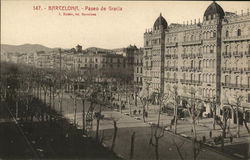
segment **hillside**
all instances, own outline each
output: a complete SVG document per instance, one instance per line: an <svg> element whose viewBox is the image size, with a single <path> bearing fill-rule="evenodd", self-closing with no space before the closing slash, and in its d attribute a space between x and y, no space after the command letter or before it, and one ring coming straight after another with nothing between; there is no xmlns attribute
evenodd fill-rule
<svg viewBox="0 0 250 160"><path fill-rule="evenodd" d="M45 46L38 44L31 44L15 45L1 44L1 52L4 53L32 53L38 51L43 51L47 52L52 51L58 49L56 48L49 48Z"/></svg>

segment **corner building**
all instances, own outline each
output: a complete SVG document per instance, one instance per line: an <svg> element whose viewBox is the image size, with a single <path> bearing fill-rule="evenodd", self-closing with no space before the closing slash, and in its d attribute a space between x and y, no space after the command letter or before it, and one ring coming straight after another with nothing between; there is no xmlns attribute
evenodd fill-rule
<svg viewBox="0 0 250 160"><path fill-rule="evenodd" d="M234 96L239 93L244 97L243 108L247 110L250 109L250 33L250 16L249 12L239 15L229 12L224 12L221 6L214 2L209 5L204 14L202 22L196 20L188 24L169 24L161 14L156 20L152 29L147 29L144 35L144 73L143 87L150 92L161 89L162 93L176 86L178 87L178 92L181 96L190 97L190 91L194 89L196 97L205 101L212 100L214 96L217 101L224 105L229 104L234 105ZM210 108L207 102L205 114L210 112Z"/></svg>

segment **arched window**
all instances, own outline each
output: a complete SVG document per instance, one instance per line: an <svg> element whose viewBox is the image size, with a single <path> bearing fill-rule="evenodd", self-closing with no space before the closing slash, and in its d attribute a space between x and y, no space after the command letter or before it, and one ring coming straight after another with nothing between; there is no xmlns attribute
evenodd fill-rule
<svg viewBox="0 0 250 160"><path fill-rule="evenodd" d="M236 60L235 63L235 67L238 68L238 66L239 60Z"/></svg>
<svg viewBox="0 0 250 160"><path fill-rule="evenodd" d="M239 45L236 45L235 50L237 54L239 50Z"/></svg>
<svg viewBox="0 0 250 160"><path fill-rule="evenodd" d="M193 72L191 75L191 81L193 81Z"/></svg>
<svg viewBox="0 0 250 160"><path fill-rule="evenodd" d="M239 85L240 79L239 81L239 76L236 76L236 81L235 82L237 87Z"/></svg>
<svg viewBox="0 0 250 160"><path fill-rule="evenodd" d="M229 31L227 29L225 36L228 37L229 37Z"/></svg>
<svg viewBox="0 0 250 160"><path fill-rule="evenodd" d="M227 68L228 64L228 60L226 60L224 64L224 67Z"/></svg>
<svg viewBox="0 0 250 160"><path fill-rule="evenodd" d="M241 36L241 29L238 29L237 32L237 36Z"/></svg>
<svg viewBox="0 0 250 160"><path fill-rule="evenodd" d="M228 53L229 52L229 48L228 44L225 48L225 53Z"/></svg>
<svg viewBox="0 0 250 160"><path fill-rule="evenodd" d="M230 84L231 80L230 76L228 75L226 75L225 78L225 84Z"/></svg>
<svg viewBox="0 0 250 160"><path fill-rule="evenodd" d="M191 35L191 41L195 40L194 39L193 37L195 36Z"/></svg>
<svg viewBox="0 0 250 160"><path fill-rule="evenodd" d="M167 72L167 78L170 78L170 74L171 73Z"/></svg>
<svg viewBox="0 0 250 160"><path fill-rule="evenodd" d="M191 60L191 68L195 67L194 66L194 62L195 61Z"/></svg>

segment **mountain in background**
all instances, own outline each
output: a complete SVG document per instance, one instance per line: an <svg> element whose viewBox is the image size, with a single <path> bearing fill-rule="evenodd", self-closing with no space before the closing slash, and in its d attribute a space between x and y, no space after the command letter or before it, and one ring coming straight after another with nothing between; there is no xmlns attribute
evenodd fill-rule
<svg viewBox="0 0 250 160"><path fill-rule="evenodd" d="M15 45L1 44L1 53L33 53L39 51L43 51L48 52L53 51L59 49L57 48L49 48L45 46L38 44L31 44Z"/></svg>

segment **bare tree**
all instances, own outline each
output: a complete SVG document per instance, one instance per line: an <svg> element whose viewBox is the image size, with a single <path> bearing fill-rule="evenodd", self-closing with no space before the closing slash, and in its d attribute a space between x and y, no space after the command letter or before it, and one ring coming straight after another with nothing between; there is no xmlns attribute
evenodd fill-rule
<svg viewBox="0 0 250 160"><path fill-rule="evenodd" d="M164 135L164 128L159 126L158 124L154 125L151 125L151 136L149 144L155 147L155 152L156 160L159 160L159 143L160 137L161 139Z"/></svg>
<svg viewBox="0 0 250 160"><path fill-rule="evenodd" d="M229 108L224 107L222 110L222 115L223 113L222 119L221 121L221 117L217 116L216 117L216 123L220 126L222 130L222 134L221 145L222 151L224 148L224 140L226 137L226 130L228 126L227 123L229 118L232 116L231 109Z"/></svg>
<svg viewBox="0 0 250 160"><path fill-rule="evenodd" d="M236 133L237 137L240 137L240 131L239 116L239 108L241 107L241 103L242 103L244 97L241 95L235 95L236 104L235 105L236 118L237 128L237 132Z"/></svg>
<svg viewBox="0 0 250 160"><path fill-rule="evenodd" d="M191 93L190 91L191 96L190 98L188 97L186 101L186 105L189 115L191 119L192 129L193 136L192 137L193 150L193 154L194 160L196 160L200 150L200 147L197 147L197 140L196 127L196 123L201 113L203 105L203 102L195 97L195 93L196 93L194 89L191 89Z"/></svg>

